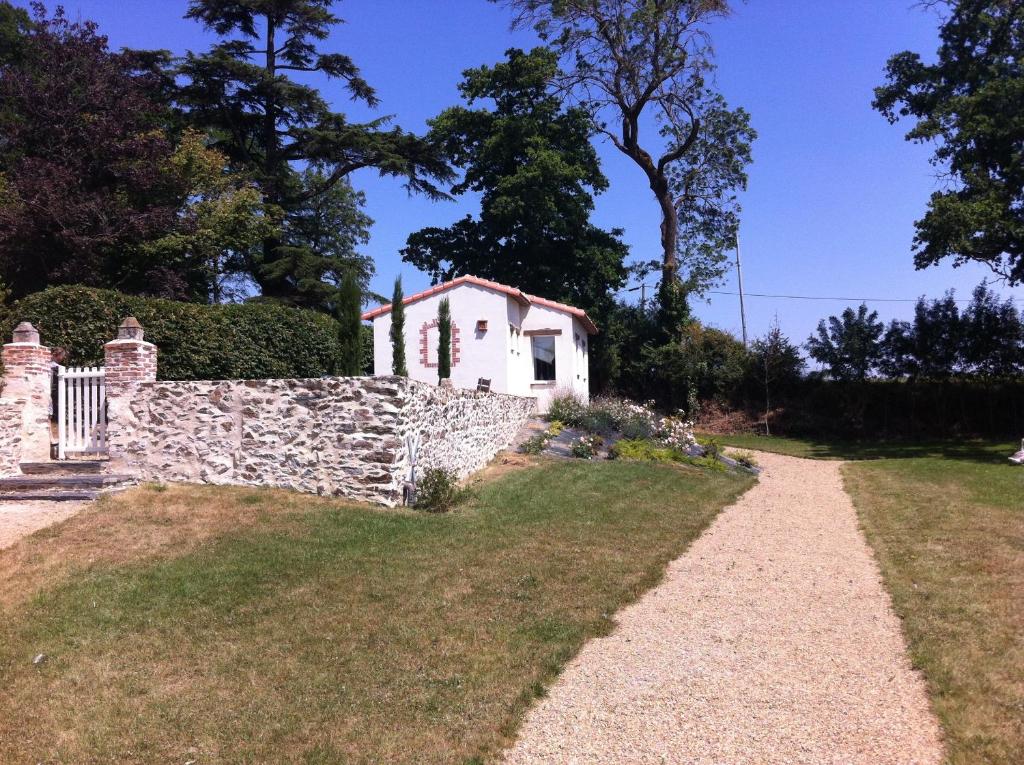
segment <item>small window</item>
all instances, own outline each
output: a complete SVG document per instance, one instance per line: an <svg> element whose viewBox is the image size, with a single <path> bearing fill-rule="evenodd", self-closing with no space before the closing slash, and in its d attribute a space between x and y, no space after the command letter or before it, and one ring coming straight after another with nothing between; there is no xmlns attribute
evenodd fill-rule
<svg viewBox="0 0 1024 765"><path fill-rule="evenodd" d="M532 344L534 371L534 379L538 381L552 381L556 379L555 355L555 336L532 336Z"/></svg>

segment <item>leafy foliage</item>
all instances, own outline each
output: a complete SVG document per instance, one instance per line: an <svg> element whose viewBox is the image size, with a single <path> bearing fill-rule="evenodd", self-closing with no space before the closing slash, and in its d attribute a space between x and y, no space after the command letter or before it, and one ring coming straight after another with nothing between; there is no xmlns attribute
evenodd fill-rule
<svg viewBox="0 0 1024 765"><path fill-rule="evenodd" d="M547 415L549 421L556 421L572 427L579 427L582 423L587 407L576 393L571 390L556 391L549 404Z"/></svg>
<svg viewBox="0 0 1024 765"><path fill-rule="evenodd" d="M17 60L0 64L0 179L0 274L17 298L51 284L115 285L128 291L183 295L191 289L169 268L132 259L138 245L174 229L183 191L166 169L172 146L162 130L163 108L149 96L150 76L137 72L132 55L112 53L92 22L70 22L59 9L49 20L38 5L34 21L21 36Z"/></svg>
<svg viewBox="0 0 1024 765"><path fill-rule="evenodd" d="M907 50L888 59L886 84L876 89L874 106L892 122L908 117L917 120L906 136L908 140L936 145L933 160L948 181L947 188L932 193L925 216L916 223L915 264L921 269L951 257L955 264L978 260L1014 284L1024 282L1024 150L1020 138L1024 131L1024 68L1024 5L1018 2L993 2L989 0L957 0L940 4L949 11L940 28L940 44L935 63L925 63L919 54Z"/></svg>
<svg viewBox="0 0 1024 765"><path fill-rule="evenodd" d="M135 251L136 268L145 268L180 283L174 294L203 302L221 303L245 297L246 262L258 244L278 230L280 211L264 204L259 191L248 182L243 174L228 172L226 156L207 147L207 136L187 127L167 163L166 172L178 182L183 200L174 229L159 238L141 243Z"/></svg>
<svg viewBox="0 0 1024 765"><path fill-rule="evenodd" d="M29 15L24 9L14 6L7 0L0 0L0 67L20 61L23 54L22 49L25 39L32 27L32 22Z"/></svg>
<svg viewBox="0 0 1024 765"><path fill-rule="evenodd" d="M9 309L2 329L4 337L9 337L15 323L30 320L40 331L43 343L68 350L67 365L102 365L104 344L115 337L118 325L128 315L136 316L145 329L145 339L158 345L158 375L160 379L246 379L316 377L334 373L341 357L338 322L320 313L264 303L250 303L207 306L160 299L131 296L119 292L76 286L50 288L19 300Z"/></svg>
<svg viewBox="0 0 1024 765"><path fill-rule="evenodd" d="M583 459L591 459L598 455L600 448L603 444L603 439L598 435L584 435L573 441L570 446L570 453L573 457Z"/></svg>
<svg viewBox="0 0 1024 765"><path fill-rule="evenodd" d="M862 304L855 312L853 308L846 308L839 317L833 316L819 322L816 335L812 335L807 342L807 348L811 357L825 366L827 372L832 379L845 381L864 380L882 359L882 349L879 341L884 331L884 326L878 319L877 311L869 311L866 304Z"/></svg>
<svg viewBox="0 0 1024 765"><path fill-rule="evenodd" d="M565 109L550 89L557 74L556 55L541 47L528 52L510 48L503 62L466 71L459 90L469 105L451 107L432 120L430 136L465 173L452 192L480 194L480 215L468 216L446 228L429 227L410 235L402 258L430 274L434 281L445 281L465 273L512 284L528 292L582 307L599 322L612 305L611 293L623 285L627 271L622 263L628 251L619 230L606 232L589 223L594 194L605 190L608 184L589 139L594 129L588 113L580 108ZM488 101L488 108L476 106Z"/></svg>
<svg viewBox="0 0 1024 765"><path fill-rule="evenodd" d="M983 283L973 290L972 301L962 313L959 309L953 291L948 291L943 298L929 301L922 298L916 303L913 321L893 321L887 330L882 345L882 370L888 377L917 379L946 379L958 375L976 375L986 377L1010 377L1024 373L1024 322L1012 300L1000 301L994 292Z"/></svg>
<svg viewBox="0 0 1024 765"><path fill-rule="evenodd" d="M416 488L416 508L430 512L440 513L449 511L457 502L460 494L457 475L452 471L442 468L428 468L419 479Z"/></svg>

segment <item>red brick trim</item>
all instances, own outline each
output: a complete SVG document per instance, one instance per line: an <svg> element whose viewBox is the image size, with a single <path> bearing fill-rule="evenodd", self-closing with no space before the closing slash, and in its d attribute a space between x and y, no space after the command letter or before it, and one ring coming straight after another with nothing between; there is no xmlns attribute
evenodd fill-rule
<svg viewBox="0 0 1024 765"><path fill-rule="evenodd" d="M438 326L438 322L436 318L421 325L419 348L421 367L436 369L438 365L429 361L429 345L428 334L429 330ZM451 367L455 368L461 360L461 330L453 321L451 325Z"/></svg>

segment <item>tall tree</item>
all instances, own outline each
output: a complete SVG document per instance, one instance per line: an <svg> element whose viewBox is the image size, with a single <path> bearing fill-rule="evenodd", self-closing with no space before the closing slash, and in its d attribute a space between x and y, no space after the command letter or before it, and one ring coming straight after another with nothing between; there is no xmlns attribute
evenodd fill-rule
<svg viewBox="0 0 1024 765"><path fill-rule="evenodd" d="M187 15L224 38L204 54L189 53L179 71L185 80L181 101L193 123L219 136L218 145L237 166L252 169L267 201L283 210L286 220L361 168L373 168L383 175L403 177L409 190L441 197L433 182L450 179L450 171L429 143L397 128L387 128L388 117L365 124L350 123L343 114L333 111L318 91L307 83L311 74L340 82L352 98L375 107L379 99L348 55L321 52L317 46L340 20L330 11L331 0L190 0ZM322 288L309 283L307 274L323 271L322 264L308 265L306 258L325 258L308 243L269 236L249 267L265 296L289 302L317 302ZM313 184L305 184L297 168L309 163L323 171Z"/></svg>
<svg viewBox="0 0 1024 765"><path fill-rule="evenodd" d="M559 87L575 95L593 114L602 133L643 171L661 211L661 276L660 300L670 322L684 314L684 287L679 283L680 259L678 206L687 201L676 197L670 181L673 165L689 155L699 143L703 122L725 108L723 101L706 86L706 77L713 67L707 24L729 13L725 0L507 0L516 12L515 25L531 26L561 54L568 70ZM652 123L661 125L660 135L642 139L642 130ZM700 257L702 249L685 253L691 257ZM699 261L692 270L697 274L703 269Z"/></svg>
<svg viewBox="0 0 1024 765"><path fill-rule="evenodd" d="M819 322L816 334L810 336L806 345L809 355L824 366L827 373L832 379L846 381L863 381L882 359L882 346L880 340L885 328L879 320L877 311L869 311L866 304L862 304L856 311L848 306L839 317L833 316Z"/></svg>
<svg viewBox="0 0 1024 765"><path fill-rule="evenodd" d="M463 169L463 178L452 188L455 194L474 192L480 195L480 216L467 216L447 228L430 227L410 235L402 258L428 273L437 282L468 273L515 285L530 293L579 305L600 320L611 307L613 292L624 284L626 272L623 262L628 251L617 230L606 232L590 224L594 195L608 187L589 139L594 129L588 114L581 108L565 109L549 89L557 75L557 57L544 47L527 52L510 48L504 62L465 71L459 88L468 105L449 108L431 122L431 139L443 146L455 165Z"/></svg>
<svg viewBox="0 0 1024 765"><path fill-rule="evenodd" d="M138 74L132 56L112 53L93 22L70 22L59 9L50 19L38 5L34 21L22 38L17 59L0 65L0 253L0 275L18 297L51 284L72 283L115 287L132 292L162 292L166 272L134 262L138 244L160 237L176 227L184 192L178 177L168 169L172 146L162 129L165 113L148 95L147 77Z"/></svg>
<svg viewBox="0 0 1024 765"><path fill-rule="evenodd" d="M439 382L450 377L451 373L451 317L449 299L446 297L440 300L438 308L438 372Z"/></svg>
<svg viewBox="0 0 1024 765"><path fill-rule="evenodd" d="M954 293L951 289L941 299L927 300L922 297L916 303L912 322L893 321L887 330L883 341L884 359L882 369L888 376L933 379L947 379L962 370L963 323Z"/></svg>
<svg viewBox="0 0 1024 765"><path fill-rule="evenodd" d="M1000 300L998 295L983 282L973 290L971 302L962 315L962 336L964 340L963 363L965 368L978 375L994 377L1007 377L1024 374L1024 320L1011 299Z"/></svg>
<svg viewBox="0 0 1024 765"><path fill-rule="evenodd" d="M939 167L947 187L932 194L924 217L916 222L915 265L921 269L951 257L956 265L974 260L985 264L1011 284L1024 283L1024 59L1024 4L1016 0L960 0L925 4L947 11L940 28L940 44L935 62L926 64L918 53L905 51L888 59L886 84L876 89L874 106L892 122L911 117L917 121L905 137L914 142L935 144L933 163Z"/></svg>
<svg viewBox="0 0 1024 765"><path fill-rule="evenodd" d="M335 314L339 324L339 344L340 350L338 374L342 376L358 376L362 374L363 366L363 349L361 316L362 296L356 276L350 273L343 276L335 303Z"/></svg>
<svg viewBox="0 0 1024 765"><path fill-rule="evenodd" d="M397 376L408 377L404 330L405 332L405 319L404 298L400 275L395 279L391 305L391 323L389 333L392 349L392 374Z"/></svg>

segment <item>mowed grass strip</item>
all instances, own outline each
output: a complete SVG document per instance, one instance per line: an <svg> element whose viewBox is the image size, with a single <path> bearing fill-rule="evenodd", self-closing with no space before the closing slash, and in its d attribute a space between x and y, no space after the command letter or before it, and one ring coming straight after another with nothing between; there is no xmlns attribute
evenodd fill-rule
<svg viewBox="0 0 1024 765"><path fill-rule="evenodd" d="M474 498L449 516L373 509L271 490L173 486L162 492L146 487L104 501L66 524L0 553L0 609L0 762L284 762L315 763L358 762L464 763L487 760L510 740L525 709L586 639L608 632L615 612L658 581L668 561L677 556L751 481L746 477L641 463L557 462L509 473L479 487ZM49 659L37 667L31 660L41 652Z"/></svg>
<svg viewBox="0 0 1024 765"><path fill-rule="evenodd" d="M954 456L896 459L850 463L844 466L844 477L903 624L915 666L923 671L946 737L948 761L956 765L1014 765L1024 762L1024 469L1005 463L1009 445Z"/></svg>

